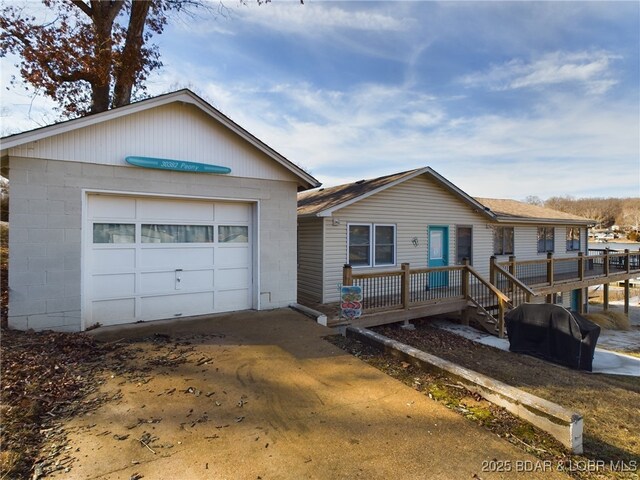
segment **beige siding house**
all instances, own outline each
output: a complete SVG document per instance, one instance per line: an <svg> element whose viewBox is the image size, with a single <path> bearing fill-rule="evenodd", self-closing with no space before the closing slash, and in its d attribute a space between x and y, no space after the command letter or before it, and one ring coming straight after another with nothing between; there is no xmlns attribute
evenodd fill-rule
<svg viewBox="0 0 640 480"><path fill-rule="evenodd" d="M510 200L474 199L430 168L426 167L382 177L298 194L298 299L300 303L328 303L338 301L344 264L350 264L354 271L385 271L398 269L402 263L409 263L414 268L455 265L468 258L476 271L488 279L491 257L495 255L500 262L514 255L520 260L545 258L549 250L559 257L576 256L579 251L586 252L589 220L571 215Z"/></svg>
<svg viewBox="0 0 640 480"><path fill-rule="evenodd" d="M9 326L18 329L82 331L88 327L232 311L286 307L296 300L296 192L319 186L318 181L187 89L112 110L3 138L2 143L2 174L11 180L9 252ZM209 173L215 166L224 167L221 174ZM142 160L150 169L130 163Z"/></svg>

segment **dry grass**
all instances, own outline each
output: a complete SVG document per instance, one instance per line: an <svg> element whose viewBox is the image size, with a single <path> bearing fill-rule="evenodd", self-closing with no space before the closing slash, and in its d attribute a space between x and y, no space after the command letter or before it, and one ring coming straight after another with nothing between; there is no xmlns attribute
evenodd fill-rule
<svg viewBox="0 0 640 480"><path fill-rule="evenodd" d="M630 322L628 316L622 312L608 311L602 311L604 312L586 314L585 318L595 323L604 329L619 330L630 330Z"/></svg>

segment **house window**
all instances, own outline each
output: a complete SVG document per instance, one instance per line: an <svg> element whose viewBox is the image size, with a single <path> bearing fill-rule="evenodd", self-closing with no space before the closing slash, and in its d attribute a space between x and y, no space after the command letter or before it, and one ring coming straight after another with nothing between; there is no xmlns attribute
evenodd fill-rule
<svg viewBox="0 0 640 480"><path fill-rule="evenodd" d="M396 245L395 225L355 224L348 225L348 263L355 267L387 266L396 264Z"/></svg>
<svg viewBox="0 0 640 480"><path fill-rule="evenodd" d="M537 249L538 253L553 252L554 250L554 227L538 227L537 232Z"/></svg>
<svg viewBox="0 0 640 480"><path fill-rule="evenodd" d="M456 257L457 264L462 264L464 259L467 258L471 264L472 262L472 228L468 226L458 226L456 230L456 251L457 259Z"/></svg>
<svg viewBox="0 0 640 480"><path fill-rule="evenodd" d="M389 225L375 225L375 240L374 244L375 252L375 257L374 259L375 265L395 265L395 226Z"/></svg>
<svg viewBox="0 0 640 480"><path fill-rule="evenodd" d="M580 251L580 227L567 227L566 232L566 251Z"/></svg>
<svg viewBox="0 0 640 480"><path fill-rule="evenodd" d="M494 255L512 255L514 252L514 227L499 227L493 226L493 235Z"/></svg>

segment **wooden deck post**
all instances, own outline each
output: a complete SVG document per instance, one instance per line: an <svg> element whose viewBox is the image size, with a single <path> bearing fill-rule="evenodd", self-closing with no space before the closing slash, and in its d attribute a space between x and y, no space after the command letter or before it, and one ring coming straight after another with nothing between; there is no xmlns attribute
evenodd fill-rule
<svg viewBox="0 0 640 480"><path fill-rule="evenodd" d="M401 294L403 309L408 310L410 302L410 263L402 263L401 266L402 271L401 282Z"/></svg>
<svg viewBox="0 0 640 480"><path fill-rule="evenodd" d="M603 284L603 308L605 311L609 309L609 282ZM603 271L605 278L609 276L609 250L610 249L606 248L604 254L604 258Z"/></svg>
<svg viewBox="0 0 640 480"><path fill-rule="evenodd" d="M624 249L625 256L624 259L624 267L625 271L627 274L630 273L630 250L628 249Z"/></svg>
<svg viewBox="0 0 640 480"><path fill-rule="evenodd" d="M461 272L461 293L465 300L469 299L470 280L470 276L468 268L470 263L468 258L463 258L463 269ZM461 318L461 324L468 326L470 321L470 317L471 311L469 306L462 311Z"/></svg>
<svg viewBox="0 0 640 480"><path fill-rule="evenodd" d="M510 273L514 276L516 276L516 257L515 255L511 255L510 257L509 255L509 267L508 269Z"/></svg>
<svg viewBox="0 0 640 480"><path fill-rule="evenodd" d="M469 283L470 277L468 268L470 263L468 258L463 258L463 269L461 272L462 277L461 278L461 293L466 301L469 297L469 287L470 287Z"/></svg>
<svg viewBox="0 0 640 480"><path fill-rule="evenodd" d="M352 269L351 265L347 264L345 264L343 268L343 283L342 281L343 286L350 286L353 284L352 281Z"/></svg>
<svg viewBox="0 0 640 480"><path fill-rule="evenodd" d="M585 314L585 301L584 296L585 288L581 288L577 290L578 294L578 300L577 298L578 304L578 313L581 314Z"/></svg>
<svg viewBox="0 0 640 480"><path fill-rule="evenodd" d="M496 273L496 264L497 260L496 256L491 256L490 259L490 276L489 280L492 285L495 285L496 281L497 274Z"/></svg>
<svg viewBox="0 0 640 480"><path fill-rule="evenodd" d="M584 281L584 253L579 251L578 256L578 277L580 281Z"/></svg>
<svg viewBox="0 0 640 480"><path fill-rule="evenodd" d="M499 338L504 338L505 334L505 302L500 298L498 302L499 311L498 314L498 334Z"/></svg>
<svg viewBox="0 0 640 480"><path fill-rule="evenodd" d="M628 277L624 282L624 313L628 315L629 313L629 307L630 287L630 283ZM625 255L624 260L624 265L626 273L630 273L630 252L628 248L624 250Z"/></svg>
<svg viewBox="0 0 640 480"><path fill-rule="evenodd" d="M624 313L628 315L629 314L630 294L630 283L628 278L624 282Z"/></svg>
<svg viewBox="0 0 640 480"><path fill-rule="evenodd" d="M554 286L554 263L553 252L547 252L547 282L550 286ZM546 303L550 304L553 303L553 295L549 293L546 297Z"/></svg>

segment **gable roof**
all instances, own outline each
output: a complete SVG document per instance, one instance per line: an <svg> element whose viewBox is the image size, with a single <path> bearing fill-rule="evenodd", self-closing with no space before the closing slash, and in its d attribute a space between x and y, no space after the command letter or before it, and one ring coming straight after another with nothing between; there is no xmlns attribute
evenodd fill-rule
<svg viewBox="0 0 640 480"><path fill-rule="evenodd" d="M298 194L298 216L316 216L321 217L330 216L336 211L403 182L424 174L432 178L445 189L462 200L470 206L490 219L494 219L493 214L481 204L429 167L421 168L370 179L317 190L302 192Z"/></svg>
<svg viewBox="0 0 640 480"><path fill-rule="evenodd" d="M308 216L324 217L331 216L334 212L401 183L424 174L429 176L445 189L462 200L478 213L484 216L490 221L498 223L515 224L536 224L588 225L596 223L591 220L578 216L509 199L474 198L470 196L429 167L421 168L341 185L302 192L298 194L298 215L303 217Z"/></svg>
<svg viewBox="0 0 640 480"><path fill-rule="evenodd" d="M112 120L156 107L176 102L193 105L265 154L291 172L297 177L299 186L305 189L317 187L321 185L319 181L236 123L190 90L184 89L178 91L139 101L103 112L65 121L51 125L4 137L0 139L1 155L5 155L8 149L32 142L106 121Z"/></svg>
<svg viewBox="0 0 640 480"><path fill-rule="evenodd" d="M498 221L504 223L540 223L563 224L576 224L580 225L595 224L594 221L583 217L543 207L509 199L503 199L481 198L476 197L476 200L490 209L496 216Z"/></svg>

